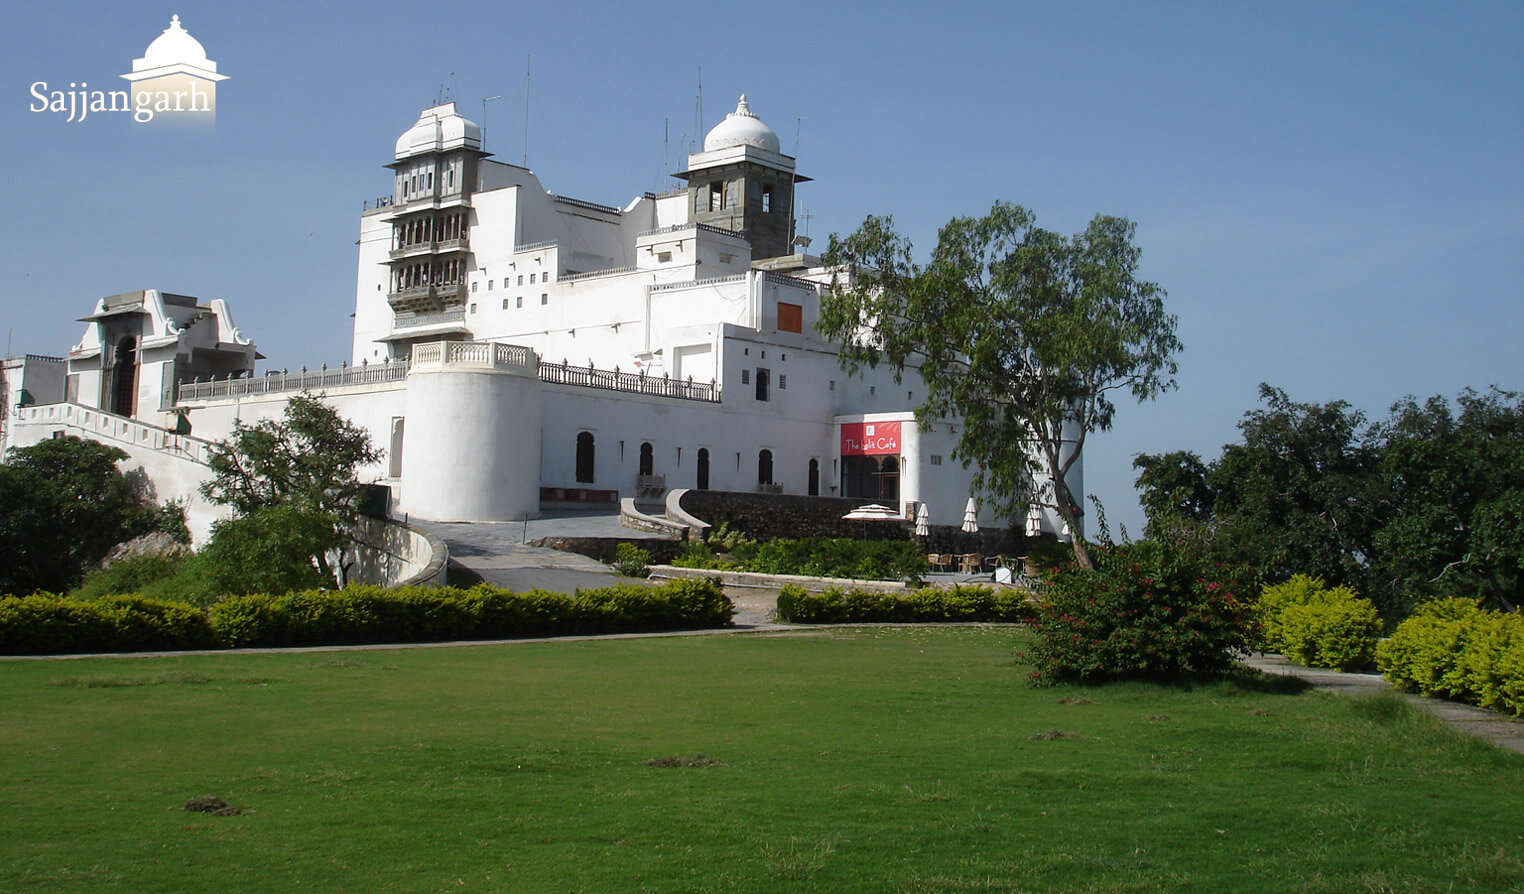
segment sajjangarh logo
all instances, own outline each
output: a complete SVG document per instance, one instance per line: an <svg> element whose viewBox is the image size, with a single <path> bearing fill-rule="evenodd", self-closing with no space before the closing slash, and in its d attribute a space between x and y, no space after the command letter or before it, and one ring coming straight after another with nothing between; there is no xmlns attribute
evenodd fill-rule
<svg viewBox="0 0 1524 894"><path fill-rule="evenodd" d="M83 122L90 114L130 112L133 121L144 125L154 121L184 123L215 124L216 84L228 77L218 73L216 63L208 59L202 44L184 30L177 15L172 15L169 28L149 44L142 57L132 60L132 72L119 76L131 83L128 90L91 89L87 81L69 82L68 89L54 89L44 80L30 84L31 112L64 114L69 123Z"/></svg>

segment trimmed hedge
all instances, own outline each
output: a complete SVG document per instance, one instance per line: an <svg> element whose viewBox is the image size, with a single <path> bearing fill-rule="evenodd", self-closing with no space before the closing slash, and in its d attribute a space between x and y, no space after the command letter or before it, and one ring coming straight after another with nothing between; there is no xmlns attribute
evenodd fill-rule
<svg viewBox="0 0 1524 894"><path fill-rule="evenodd" d="M114 596L87 602L39 592L28 597L0 599L0 654L48 654L94 652L197 649L215 647L217 638L204 611L190 606L132 596Z"/></svg>
<svg viewBox="0 0 1524 894"><path fill-rule="evenodd" d="M833 587L813 594L799 586L790 584L780 590L777 606L778 619L787 623L826 624L865 622L1029 622L1035 615L1035 607L1024 592L980 586L957 586L947 589L928 587L906 592L879 592Z"/></svg>
<svg viewBox="0 0 1524 894"><path fill-rule="evenodd" d="M626 584L565 594L541 590L518 593L482 585L468 589L408 587L391 589L360 585L340 590L304 590L277 596L258 594L227 599L207 609L128 596L84 602L46 594L0 600L0 653L29 654L411 642L692 629L729 625L735 607L714 580L681 580L655 588Z"/></svg>
<svg viewBox="0 0 1524 894"><path fill-rule="evenodd" d="M1379 669L1397 688L1460 700L1524 716L1524 617L1517 613L1482 610L1477 599L1449 598L1424 604L1377 648L1376 658Z"/></svg>
<svg viewBox="0 0 1524 894"><path fill-rule="evenodd" d="M760 544L743 540L728 544L731 560L721 560L702 545L689 543L672 564L681 567L746 571L758 573L800 575L834 578L919 581L930 569L927 559L916 542L911 540L857 540L841 538L809 538L805 539L773 539ZM711 538L712 547L721 538Z"/></svg>

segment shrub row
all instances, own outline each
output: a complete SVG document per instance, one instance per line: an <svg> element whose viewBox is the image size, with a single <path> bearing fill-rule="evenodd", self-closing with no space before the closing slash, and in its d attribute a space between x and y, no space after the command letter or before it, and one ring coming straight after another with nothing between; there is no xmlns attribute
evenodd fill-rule
<svg viewBox="0 0 1524 894"><path fill-rule="evenodd" d="M1389 681L1405 690L1462 700L1524 716L1524 617L1517 613L1482 610L1477 599L1449 598L1420 605L1415 614L1400 624L1391 637L1381 643L1376 652L1377 665Z"/></svg>
<svg viewBox="0 0 1524 894"><path fill-rule="evenodd" d="M916 542L909 540L858 540L839 538L809 538L805 539L775 539L759 544L742 541L731 546L731 561L721 560L697 544L690 544L673 563L682 567L715 568L773 574L786 574L855 579L918 580L930 570L927 560Z"/></svg>
<svg viewBox="0 0 1524 894"><path fill-rule="evenodd" d="M470 589L408 587L389 589L360 585L340 590L304 590L277 596L260 594L229 598L207 609L123 595L87 602L46 594L0 600L0 654L29 654L407 642L689 629L728 625L735 607L713 580L682 580L655 587L624 585L578 591L574 596L535 589L520 594L480 584Z"/></svg>
<svg viewBox="0 0 1524 894"><path fill-rule="evenodd" d="M929 587L907 592L874 592L834 587L813 594L791 583L780 590L777 606L778 620L791 623L916 622L978 621L993 622L1023 622L1032 620L1036 609L1024 592L980 586L957 586L947 589Z"/></svg>
<svg viewBox="0 0 1524 894"><path fill-rule="evenodd" d="M1373 604L1347 587L1326 588L1322 578L1296 574L1283 584L1264 587L1255 606L1255 616L1260 628L1260 645L1264 650L1279 652L1292 661L1307 666L1352 669L1369 665L1375 658L1376 642L1381 630L1381 623Z"/></svg>

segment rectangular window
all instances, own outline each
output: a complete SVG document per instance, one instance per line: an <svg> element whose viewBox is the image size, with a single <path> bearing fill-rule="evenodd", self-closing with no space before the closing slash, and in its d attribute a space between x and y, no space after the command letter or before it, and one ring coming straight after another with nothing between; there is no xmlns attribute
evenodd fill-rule
<svg viewBox="0 0 1524 894"><path fill-rule="evenodd" d="M942 456L940 455L933 454L929 456L930 465L934 466L938 466L942 465Z"/></svg>
<svg viewBox="0 0 1524 894"><path fill-rule="evenodd" d="M669 251L657 252L657 260L661 263L669 263L672 259L672 253Z"/></svg>
<svg viewBox="0 0 1524 894"><path fill-rule="evenodd" d="M770 375L769 370L763 368L756 369L755 392L755 399L759 401L769 401L769 396Z"/></svg>
<svg viewBox="0 0 1524 894"><path fill-rule="evenodd" d="M794 304L780 301L777 306L778 326L779 331L784 331L796 333L802 333L802 305Z"/></svg>
<svg viewBox="0 0 1524 894"><path fill-rule="evenodd" d="M477 311L477 307L476 303L472 303L471 302L469 312L474 315Z"/></svg>
<svg viewBox="0 0 1524 894"><path fill-rule="evenodd" d="M764 184L762 188L762 212L769 213L772 211L773 185L769 184Z"/></svg>
<svg viewBox="0 0 1524 894"><path fill-rule="evenodd" d="M836 384L835 380L829 380L828 391L834 392Z"/></svg>
<svg viewBox="0 0 1524 894"><path fill-rule="evenodd" d="M741 384L746 385L750 384L750 369L741 369Z"/></svg>
<svg viewBox="0 0 1524 894"><path fill-rule="evenodd" d="M778 384L779 390L786 390L787 380L786 374L781 374L778 378Z"/></svg>
<svg viewBox="0 0 1524 894"><path fill-rule="evenodd" d="M549 283L552 279L552 271L546 271L542 273L541 278L542 283Z"/></svg>
<svg viewBox="0 0 1524 894"><path fill-rule="evenodd" d="M529 283L533 285L536 281L536 274L532 273L529 276Z"/></svg>
<svg viewBox="0 0 1524 894"><path fill-rule="evenodd" d="M523 297L518 295L515 299L515 308L522 308L523 304Z"/></svg>
<svg viewBox="0 0 1524 894"><path fill-rule="evenodd" d="M517 284L521 286L524 285L524 274L518 274Z"/></svg>
<svg viewBox="0 0 1524 894"><path fill-rule="evenodd" d="M501 309L508 310L509 303L508 299L504 298L502 301Z"/></svg>
<svg viewBox="0 0 1524 894"><path fill-rule="evenodd" d="M453 167L447 171L446 181L447 185L447 190L453 191L454 184Z"/></svg>
<svg viewBox="0 0 1524 894"><path fill-rule="evenodd" d="M471 289L472 293L476 293L480 284L479 282L473 282Z"/></svg>
<svg viewBox="0 0 1524 894"><path fill-rule="evenodd" d="M709 184L709 211L716 211L723 210L725 206L724 202L725 194L724 182L714 182Z"/></svg>
<svg viewBox="0 0 1524 894"><path fill-rule="evenodd" d="M548 293L542 293L540 297L540 304L543 306L548 304Z"/></svg>
<svg viewBox="0 0 1524 894"><path fill-rule="evenodd" d="M490 292L493 288L494 281L489 279L487 282L487 290Z"/></svg>

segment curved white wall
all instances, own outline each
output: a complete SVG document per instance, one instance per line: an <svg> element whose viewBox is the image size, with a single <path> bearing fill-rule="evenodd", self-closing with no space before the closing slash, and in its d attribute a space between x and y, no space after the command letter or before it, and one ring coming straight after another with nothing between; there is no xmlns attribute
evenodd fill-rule
<svg viewBox="0 0 1524 894"><path fill-rule="evenodd" d="M499 521L537 515L539 503L541 403L539 380L515 371L448 367L411 370L408 378L402 464L402 502L406 513L439 521Z"/></svg>

